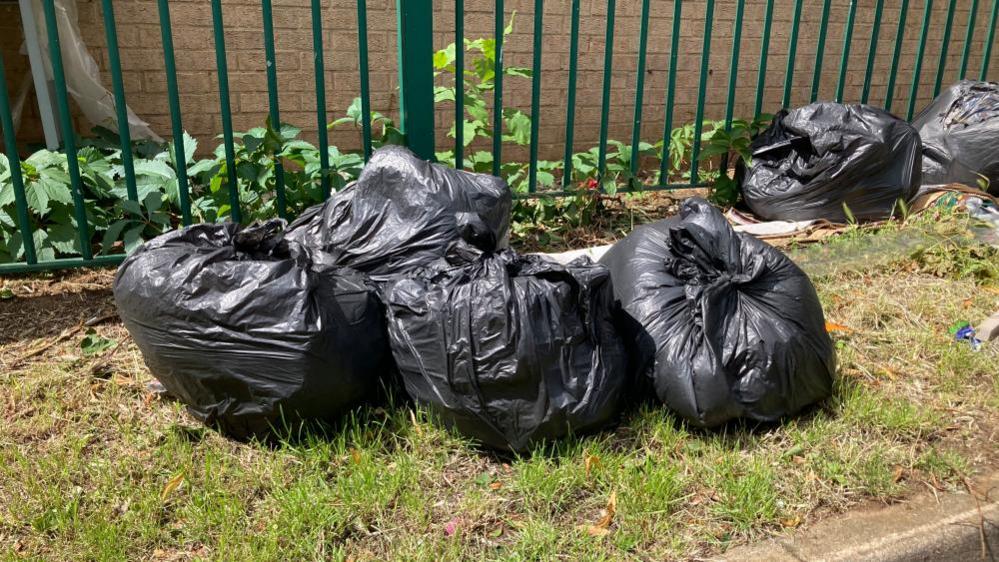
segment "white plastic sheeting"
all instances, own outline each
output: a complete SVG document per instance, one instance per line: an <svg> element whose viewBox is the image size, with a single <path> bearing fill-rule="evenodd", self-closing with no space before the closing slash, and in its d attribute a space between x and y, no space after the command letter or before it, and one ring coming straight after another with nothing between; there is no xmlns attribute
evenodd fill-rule
<svg viewBox="0 0 999 562"><path fill-rule="evenodd" d="M98 65L91 55L82 39L79 27L76 0L54 0L55 9L62 54L67 90L90 122L113 130L117 130L117 120L113 95L102 85ZM49 53L43 8L40 0L33 0L31 4L38 29L39 44L47 78L52 79L51 61ZM127 109L130 134L133 140L144 139L162 142L162 139L149 128L148 124L134 114L131 109Z"/></svg>

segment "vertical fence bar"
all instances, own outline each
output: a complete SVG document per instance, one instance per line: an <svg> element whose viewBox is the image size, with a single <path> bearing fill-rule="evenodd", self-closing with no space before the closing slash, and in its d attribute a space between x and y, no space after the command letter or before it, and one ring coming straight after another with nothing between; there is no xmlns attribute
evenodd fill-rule
<svg viewBox="0 0 999 562"><path fill-rule="evenodd" d="M171 128L175 149L173 154L177 175L182 225L187 226L192 223L190 206L186 156L183 146L184 133L179 98L171 23L168 0L157 0L166 77L169 109L171 117Z"/></svg>
<svg viewBox="0 0 999 562"><path fill-rule="evenodd" d="M977 15L978 7L978 0L972 0L970 8L963 50L961 59L960 68L957 79L962 80L966 77L968 63L973 36L974 31L975 19Z"/></svg>
<svg viewBox="0 0 999 562"><path fill-rule="evenodd" d="M463 152L464 148L464 26L464 0L455 0L455 94L455 168L460 170L464 168Z"/></svg>
<svg viewBox="0 0 999 562"><path fill-rule="evenodd" d="M982 64L979 77L979 80L984 81L986 80L994 41L997 24L997 16L999 16L999 0L993 0L989 26L983 54Z"/></svg>
<svg viewBox="0 0 999 562"><path fill-rule="evenodd" d="M842 103L847 75L847 71L849 64L849 59L856 10L856 0L851 0L844 34L843 48L836 91L836 102Z"/></svg>
<svg viewBox="0 0 999 562"><path fill-rule="evenodd" d="M670 146L672 129L678 54L679 42L681 27L682 0L673 0L673 7L671 41L669 60L669 68L666 92L663 145L658 184L665 185L669 182L668 169L670 158Z"/></svg>
<svg viewBox="0 0 999 562"><path fill-rule="evenodd" d="M939 93L942 87L943 78L946 66L946 58L948 53L953 21L956 8L956 4L957 0L951 0L948 5L947 15L944 28L940 54L938 63L933 96L936 97Z"/></svg>
<svg viewBox="0 0 999 562"><path fill-rule="evenodd" d="M643 0L640 28L638 60L637 69L635 102L632 137L631 166L631 174L634 179L637 175L640 157L639 152L644 94L644 76L645 72L650 0Z"/></svg>
<svg viewBox="0 0 999 562"><path fill-rule="evenodd" d="M875 62L881 22L883 11L883 0L877 0L875 8L874 20L872 26L872 33L869 48L864 84L861 97L861 104L867 104L870 95L871 83Z"/></svg>
<svg viewBox="0 0 999 562"><path fill-rule="evenodd" d="M537 175L538 143L540 115L541 65L543 30L543 0L535 0L534 12L534 23L532 81L531 114L530 145L529 180L528 188L531 193L536 190Z"/></svg>
<svg viewBox="0 0 999 562"><path fill-rule="evenodd" d="M493 127L493 163L492 172L495 177L500 175L502 152L503 112L502 90L503 86L503 68L505 17L503 0L496 0L495 5L495 69L493 115L494 120Z"/></svg>
<svg viewBox="0 0 999 562"><path fill-rule="evenodd" d="M616 0L607 0L607 14L605 38L603 81L598 159L598 173L601 183L601 189L606 166L607 141L609 122L610 100L610 92L612 77L613 42L614 36L614 23L616 8Z"/></svg>
<svg viewBox="0 0 999 562"><path fill-rule="evenodd" d="M913 115L918 91L923 59L928 32L932 14L932 0L925 0L925 5L920 34L920 38L916 55L912 81L908 103L906 120L911 122Z"/></svg>
<svg viewBox="0 0 999 562"><path fill-rule="evenodd" d="M699 156L701 145L701 135L703 126L704 108L704 102L706 90L714 7L714 0L707 0L705 10L705 22L698 91L698 102L696 108L691 155L691 169L690 176L692 185L698 185L699 167Z"/></svg>
<svg viewBox="0 0 999 562"><path fill-rule="evenodd" d="M725 122L727 131L730 128L733 118L735 95L740 55L745 0L737 0L735 19L733 25L733 36L730 63L728 91L726 107L726 113Z"/></svg>
<svg viewBox="0 0 999 562"><path fill-rule="evenodd" d="M326 106L324 50L323 46L321 4L321 0L311 0L311 15L316 102L318 146L320 159L321 187L324 197L329 196L331 189ZM400 101L400 113L403 107Z"/></svg>
<svg viewBox="0 0 999 562"><path fill-rule="evenodd" d="M67 161L67 167L71 182L71 190L74 206L76 224L81 254L86 261L92 259L89 229L82 189L76 145L76 138L70 111L59 36L54 4L54 0L42 0L55 91L61 129Z"/></svg>
<svg viewBox="0 0 999 562"><path fill-rule="evenodd" d="M811 90L810 101L815 102L818 97L825 47L831 4L831 0L824 0L820 23L819 33L817 41L813 75Z"/></svg>
<svg viewBox="0 0 999 562"><path fill-rule="evenodd" d="M274 37L271 0L262 0L262 13L264 36L264 44L266 64L266 70L269 104L269 118L271 125L280 133L281 127L279 105ZM275 154L275 180L277 211L280 218L287 218L284 172L283 165L279 156Z"/></svg>
<svg viewBox="0 0 999 562"><path fill-rule="evenodd" d="M11 111L4 62L0 55L0 127L2 127L5 149L10 169L11 181L14 193L18 225L21 235L23 248L27 264L37 264L37 259L28 209L19 156L17 150L15 133Z"/></svg>
<svg viewBox="0 0 999 562"><path fill-rule="evenodd" d="M574 124L576 97L576 84L577 80L580 4L580 0L572 0L571 8L570 43L568 78L567 107L563 169L562 186L566 190L572 181L572 157L574 145Z"/></svg>
<svg viewBox="0 0 999 562"><path fill-rule="evenodd" d="M739 63L741 37L743 22L745 0L737 0L735 19L733 25L733 37L730 62L728 92L727 96L725 120L725 131L730 133L733 117L736 85ZM721 156L720 174L727 174L729 158L728 152Z"/></svg>
<svg viewBox="0 0 999 562"><path fill-rule="evenodd" d="M754 109L754 117L761 115L766 79L767 61L769 54L770 31L771 31L774 0L767 0L764 18L764 25L761 40L761 49L757 82L756 99Z"/></svg>
<svg viewBox="0 0 999 562"><path fill-rule="evenodd" d="M791 98L791 92L793 81L795 59L803 0L795 0L795 5L793 11L791 33L789 43L788 55L785 76L784 90L782 100L782 106L786 108L790 106Z"/></svg>
<svg viewBox="0 0 999 562"><path fill-rule="evenodd" d="M950 0L948 7L947 16L945 23L941 48L934 87L933 97L937 97L941 89L946 65L946 57L947 57L956 5L957 0Z"/></svg>
<svg viewBox="0 0 999 562"><path fill-rule="evenodd" d="M102 0L102 8L112 84L121 152L122 163L124 170L127 196L130 201L137 201L137 189L136 185L130 132L119 53L114 12L111 0Z"/></svg>
<svg viewBox="0 0 999 562"><path fill-rule="evenodd" d="M407 145L420 159L431 160L435 158L434 129L435 125L434 112L433 27L433 12L431 0L399 0L398 5L402 12L401 17L402 26L398 32L401 56L400 61L402 82L399 86L406 110L401 117Z"/></svg>
<svg viewBox="0 0 999 562"><path fill-rule="evenodd" d="M899 17L893 53L889 74L884 105L885 109L890 112L892 106L897 75L900 56L903 42L908 5L908 0L901 0L899 12Z"/></svg>
<svg viewBox="0 0 999 562"><path fill-rule="evenodd" d="M216 53L216 64L218 76L221 116L225 149L226 165L226 176L229 194L232 221L239 224L242 220L239 200L238 179L235 167L235 156L228 79L227 60L224 36L224 26L221 7L221 0L211 0L215 49Z"/></svg>
<svg viewBox="0 0 999 562"><path fill-rule="evenodd" d="M372 144L371 114L370 101L369 72L366 0L357 0L358 47L360 91L362 123L362 138L364 159L367 161L371 158Z"/></svg>

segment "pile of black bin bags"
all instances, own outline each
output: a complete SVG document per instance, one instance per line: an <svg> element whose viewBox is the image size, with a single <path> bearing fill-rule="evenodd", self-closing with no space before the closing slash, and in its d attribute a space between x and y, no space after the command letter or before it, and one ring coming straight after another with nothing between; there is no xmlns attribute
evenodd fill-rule
<svg viewBox="0 0 999 562"><path fill-rule="evenodd" d="M701 200L689 200L679 218L641 228L616 246L601 265L583 259L564 265L542 256L520 255L507 248L512 195L501 180L423 162L401 147L385 147L376 152L356 183L286 227L282 220L249 227L226 224L196 225L158 237L139 248L121 265L113 286L119 312L155 377L199 419L235 438L269 438L278 429L309 420L335 421L399 377L409 395L459 432L493 448L518 452L570 435L597 430L612 424L632 394L633 374L652 375L660 397L678 413L700 425L713 425L739 415L767 421L796 411L828 394L835 361L815 292L805 275L778 252L754 239L734 234L718 212Z"/></svg>
<svg viewBox="0 0 999 562"><path fill-rule="evenodd" d="M999 83L992 82L962 81L953 85L942 93L913 120L913 125L918 131L923 143L922 173L924 185L961 183L973 186L987 184L991 193L999 195Z"/></svg>
<svg viewBox="0 0 999 562"><path fill-rule="evenodd" d="M850 216L858 220L874 220L886 218L915 195L921 184L920 136L914 127L884 110L865 105L847 105L830 102L819 102L791 110L780 110L769 127L750 142L751 162L739 161L736 168L736 177L745 203L756 216L764 220L805 220L822 219L846 223Z"/></svg>

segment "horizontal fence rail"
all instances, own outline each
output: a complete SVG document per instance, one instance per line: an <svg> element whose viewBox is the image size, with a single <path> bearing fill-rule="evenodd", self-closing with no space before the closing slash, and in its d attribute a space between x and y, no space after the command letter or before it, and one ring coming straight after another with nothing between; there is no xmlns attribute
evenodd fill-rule
<svg viewBox="0 0 999 562"><path fill-rule="evenodd" d="M40 2L62 145L56 156L27 158L30 143L15 135L7 70L0 56L0 116L6 161L0 185L0 273L115 264L142 240L163 231L206 220L248 221L271 215L287 219L344 186L382 143L405 143L421 157L506 177L519 198L578 195L582 190L626 191L708 186L728 171L733 153L712 141L764 125L763 113L824 98L849 103L873 103L891 111L898 90L905 91L903 118L912 119L922 94L937 94L954 80L995 78L994 50L999 0L947 0L850 2L777 0L754 3L743 0L643 0L631 3L534 0L530 26L530 65L516 66L510 35L515 15L501 0L453 0L435 14L431 0L394 0L398 77L397 111L371 105L384 81L372 82L369 65L379 61L369 40L369 2L356 0L356 53L328 50L325 22L330 7L320 0L303 0L308 14L305 32L311 39L311 69L315 103L315 146L297 138L299 130L282 121L282 78L272 0L260 0L260 50L265 62L266 126L251 135L234 132L228 30L221 0L209 1L221 145L214 161L199 160L185 138L184 117L204 108L182 106L170 0L156 0L170 136L162 157L147 157L129 131L127 102L141 93L127 92L117 26L132 24L116 18L114 0L99 2L117 129L114 143L101 145L75 134L56 0ZM327 61L332 57L356 60L357 98L345 116L330 122ZM546 40L546 28L567 22L565 68L547 68L559 46ZM360 140L356 151L341 150L330 138L341 120L356 126ZM491 32L471 37L465 22L474 6L475 11L491 15ZM557 159L543 160L541 137L552 129L563 135ZM620 108L630 116L626 143L613 140L611 116ZM595 128L594 149L577 153L581 122ZM545 111L542 98L564 92L564 114ZM679 124L675 106L681 101L694 103L692 122ZM581 61L582 45L598 44L599 60ZM93 162L98 152L115 161L109 172ZM682 101L677 93L681 79L697 96ZM619 97L623 66L634 89ZM662 121L650 120L649 105L662 103ZM434 52L435 39L453 38L453 46ZM637 18L637 27L619 28L622 14ZM709 99L719 99L723 115L709 115ZM696 66L682 68L681 55L695 56ZM682 37L685 21L693 23L695 37ZM583 91L597 109L578 106ZM753 115L737 116L736 106L753 107ZM453 126L446 137L434 129L444 123ZM648 88L662 88L664 96L648 96ZM880 82L879 63L886 68L886 83ZM637 50L621 52L624 39ZM662 132L651 139L642 136L651 129ZM720 65L722 83L711 78ZM750 51L757 64L745 64ZM515 106L526 98L527 111Z"/></svg>

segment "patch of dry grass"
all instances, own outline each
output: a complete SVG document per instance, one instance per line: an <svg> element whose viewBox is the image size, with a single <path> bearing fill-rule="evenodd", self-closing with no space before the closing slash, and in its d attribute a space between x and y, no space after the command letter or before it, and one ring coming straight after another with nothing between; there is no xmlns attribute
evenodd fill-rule
<svg viewBox="0 0 999 562"><path fill-rule="evenodd" d="M846 328L835 332L842 374L831 400L800 417L772 427L733 424L712 433L688 428L659 406L645 405L630 413L616 430L567 441L521 458L495 457L440 429L405 403L362 408L337 428L299 435L278 446L233 443L196 424L177 403L156 399L147 386L152 380L122 326L115 319L94 325L95 333L116 345L90 357L80 347L87 319L102 317L111 307L108 272L0 281L16 295L0 304L0 542L3 558L88 559L486 559L680 559L717 553L733 545L802 525L865 501L895 501L915 490L955 488L963 477L997 467L995 433L999 420L999 351L995 346L976 353L947 332L956 321L982 318L999 304L999 286L974 267L943 268L927 255L967 252L953 259L969 266L984 258L962 246L914 254L909 249L872 269L861 267L816 278L829 320ZM612 495L617 500L612 519L605 513ZM608 533L589 530L603 518Z"/></svg>

